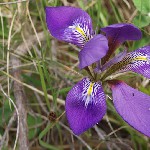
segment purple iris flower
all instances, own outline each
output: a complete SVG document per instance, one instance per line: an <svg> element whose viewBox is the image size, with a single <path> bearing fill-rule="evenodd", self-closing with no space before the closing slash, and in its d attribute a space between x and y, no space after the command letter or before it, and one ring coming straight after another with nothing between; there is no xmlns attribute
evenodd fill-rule
<svg viewBox="0 0 150 150"><path fill-rule="evenodd" d="M140 74L150 79L150 46L146 46L138 49L132 52L127 53L126 50L111 59L110 58L113 53L116 49L121 44L127 40L139 40L142 35L140 30L132 24L122 23L112 25L102 28L101 31L105 33L105 36L101 34L96 35L92 27L92 22L90 16L84 11L79 8L62 6L60 7L46 7L46 20L48 28L52 36L53 36L59 40L71 43L77 46L81 49L79 53L79 68L88 70L89 73L90 71L88 68L90 66L94 73L90 73L90 77L85 77L75 85L73 87L69 92L66 99L66 104L65 106L67 118L71 129L77 135L79 135L87 130L93 126L97 123L102 119L106 112L106 98L105 94L103 90L102 83L108 83L112 91L112 94L114 105L117 111L125 121L138 131L150 137L150 96L147 95L127 85L125 82L117 80L113 80L108 77L119 72L123 72L132 71Z"/></svg>

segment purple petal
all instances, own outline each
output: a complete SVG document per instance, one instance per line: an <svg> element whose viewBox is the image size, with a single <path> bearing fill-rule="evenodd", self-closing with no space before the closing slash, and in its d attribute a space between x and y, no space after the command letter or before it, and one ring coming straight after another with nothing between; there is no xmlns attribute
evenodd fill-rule
<svg viewBox="0 0 150 150"><path fill-rule="evenodd" d="M90 65L101 59L101 58L105 56L108 50L108 42L105 36L104 36L100 34L94 37L88 42L85 44L84 48L80 51L79 56L79 68L82 69L85 67Z"/></svg>
<svg viewBox="0 0 150 150"><path fill-rule="evenodd" d="M124 23L120 23L118 24L114 24L100 29L107 34L106 35L106 36L112 38L114 43L114 39L115 41L119 41L119 43L121 43L127 40L138 40L142 37L142 33L141 32L138 28L131 24Z"/></svg>
<svg viewBox="0 0 150 150"><path fill-rule="evenodd" d="M93 30L92 29L92 22L90 17L86 12L79 8L65 6L62 6L58 7L46 7L46 18L47 26L52 36L53 36L59 40L69 42L78 46L81 47L92 37Z"/></svg>
<svg viewBox="0 0 150 150"><path fill-rule="evenodd" d="M110 57L117 48L121 44L125 41L128 40L139 40L141 38L142 34L140 30L138 28L131 24L121 23L119 24L114 24L100 29L104 32L105 32L109 42L109 49L107 55L103 58L102 63L103 64L108 61Z"/></svg>
<svg viewBox="0 0 150 150"><path fill-rule="evenodd" d="M106 112L106 108L105 95L102 88L101 84L97 82L96 83L92 83L89 78L84 78L75 85L69 92L66 99L66 106L65 104L67 118L69 122L71 128L76 135L78 135L84 132L93 126L97 123L102 119Z"/></svg>
<svg viewBox="0 0 150 150"><path fill-rule="evenodd" d="M129 124L134 128L140 132L150 137L150 96L147 95L129 86L125 83L121 81L113 81L111 84L111 86L113 98L114 105L117 111L125 121Z"/></svg>
<svg viewBox="0 0 150 150"><path fill-rule="evenodd" d="M150 78L150 46L146 46L141 48L140 48L133 52L128 53L124 58L122 62L122 63L127 64L127 65L123 67L120 71L120 72L125 71L131 71L141 74L146 77L149 78Z"/></svg>
<svg viewBox="0 0 150 150"><path fill-rule="evenodd" d="M117 63L123 59L126 55L127 51L125 49L124 51L120 53L114 57L109 61L103 65L101 71L104 71L105 70L112 65Z"/></svg>

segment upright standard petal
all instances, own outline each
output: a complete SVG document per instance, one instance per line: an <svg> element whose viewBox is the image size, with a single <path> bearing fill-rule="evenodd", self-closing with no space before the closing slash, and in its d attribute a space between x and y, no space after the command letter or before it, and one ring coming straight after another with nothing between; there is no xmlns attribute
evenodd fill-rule
<svg viewBox="0 0 150 150"><path fill-rule="evenodd" d="M141 74L146 77L149 78L150 78L150 46L146 46L141 48L140 48L136 50L133 52L128 53L120 63L125 64L121 70L119 71L131 71Z"/></svg>
<svg viewBox="0 0 150 150"><path fill-rule="evenodd" d="M79 8L72 7L66 6L62 6L58 7L46 7L46 18L47 26L52 36L53 36L59 40L69 42L78 46L82 48L87 41L91 38L93 33L92 26L92 22L90 17L86 12Z"/></svg>
<svg viewBox="0 0 150 150"><path fill-rule="evenodd" d="M140 132L150 137L150 96L147 95L129 86L125 83L121 81L112 81L110 84L111 86L113 98L114 105L117 111L127 123Z"/></svg>
<svg viewBox="0 0 150 150"><path fill-rule="evenodd" d="M121 43L127 40L138 40L142 37L142 33L141 32L138 28L131 24L123 23L118 23L120 24L115 24L102 28L101 27L101 31L105 32L107 37L109 37L113 39L112 42L119 41L119 43Z"/></svg>
<svg viewBox="0 0 150 150"><path fill-rule="evenodd" d="M82 69L85 67L90 65L101 59L101 58L105 56L108 50L108 42L105 36L104 36L100 34L98 35L93 37L90 41L86 43L84 47L79 53L79 68Z"/></svg>
<svg viewBox="0 0 150 150"><path fill-rule="evenodd" d="M97 82L95 83L91 82L89 78L84 78L75 85L69 92L66 99L66 106L65 104L67 118L69 122L71 128L76 135L79 135L87 130L93 126L97 123L102 119L106 112L106 108L105 95L102 88L101 84Z"/></svg>
<svg viewBox="0 0 150 150"><path fill-rule="evenodd" d="M109 42L109 50L107 54L102 61L103 64L108 61L113 52L115 51L117 47L125 41L128 40L138 40L142 37L142 33L141 32L138 28L131 24L123 23L118 23L120 24L115 24L102 28L101 27L101 31L105 32Z"/></svg>

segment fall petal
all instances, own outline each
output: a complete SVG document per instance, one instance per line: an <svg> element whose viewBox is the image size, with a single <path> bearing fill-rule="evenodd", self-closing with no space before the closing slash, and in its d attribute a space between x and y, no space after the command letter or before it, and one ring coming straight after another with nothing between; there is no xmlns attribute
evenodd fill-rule
<svg viewBox="0 0 150 150"><path fill-rule="evenodd" d="M110 82L111 87L114 105L117 111L126 122L134 128L140 132L150 137L150 96L147 95L129 86L125 83L121 81L114 81Z"/></svg>
<svg viewBox="0 0 150 150"><path fill-rule="evenodd" d="M146 46L141 48L140 48L136 50L133 52L128 53L121 62L123 65L123 63L126 64L120 71L120 72L125 71L132 71L140 74L148 78L150 78L150 46Z"/></svg>
<svg viewBox="0 0 150 150"><path fill-rule="evenodd" d="M101 84L97 82L95 83L91 82L89 78L84 78L75 85L69 92L66 99L66 104L65 106L67 118L69 123L70 127L75 134L78 135L84 132L93 126L97 123L102 119L106 112L106 108L105 95L102 88Z"/></svg>
<svg viewBox="0 0 150 150"><path fill-rule="evenodd" d="M59 7L46 7L46 18L47 26L52 36L53 36L59 40L65 41L76 45L82 48L87 41L91 38L93 33L92 26L92 22L90 17L86 12L79 8L66 6L61 6Z"/></svg>

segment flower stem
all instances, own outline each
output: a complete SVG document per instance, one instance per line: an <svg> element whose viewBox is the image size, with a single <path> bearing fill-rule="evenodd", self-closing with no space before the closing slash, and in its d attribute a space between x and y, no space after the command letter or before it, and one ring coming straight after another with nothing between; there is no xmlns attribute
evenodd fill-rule
<svg viewBox="0 0 150 150"><path fill-rule="evenodd" d="M94 79L93 75L90 70L89 67L85 67L84 69L85 69L91 78L91 79L95 81L95 77Z"/></svg>

